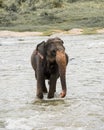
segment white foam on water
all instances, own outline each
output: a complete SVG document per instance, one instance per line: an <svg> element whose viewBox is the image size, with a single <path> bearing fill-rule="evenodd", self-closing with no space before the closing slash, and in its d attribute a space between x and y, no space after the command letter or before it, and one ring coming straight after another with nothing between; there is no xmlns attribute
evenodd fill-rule
<svg viewBox="0 0 104 130"><path fill-rule="evenodd" d="M71 126L69 127L59 127L52 130L87 130L83 127L76 127L78 128Z"/></svg>
<svg viewBox="0 0 104 130"><path fill-rule="evenodd" d="M33 128L33 126L31 125L32 123L32 121L30 125L29 120L24 118L20 118L22 119L7 119L6 123L7 125L6 124L6 129L13 130L32 130ZM34 122L34 128L36 124L35 125L35 120Z"/></svg>

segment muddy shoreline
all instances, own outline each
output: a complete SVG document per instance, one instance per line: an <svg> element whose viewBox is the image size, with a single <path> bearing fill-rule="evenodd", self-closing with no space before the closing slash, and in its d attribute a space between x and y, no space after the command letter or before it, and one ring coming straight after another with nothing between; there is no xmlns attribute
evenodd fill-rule
<svg viewBox="0 0 104 130"><path fill-rule="evenodd" d="M0 37L18 37L33 36L44 36L45 35L44 32L28 32L30 31L23 32L19 32L4 30L0 30ZM71 35L78 35L85 34L83 29L78 28L74 28L72 29L67 31L57 30L53 30L51 34L52 35L66 35L64 34ZM100 29L99 29L94 32L97 34L103 34L104 32L104 28Z"/></svg>

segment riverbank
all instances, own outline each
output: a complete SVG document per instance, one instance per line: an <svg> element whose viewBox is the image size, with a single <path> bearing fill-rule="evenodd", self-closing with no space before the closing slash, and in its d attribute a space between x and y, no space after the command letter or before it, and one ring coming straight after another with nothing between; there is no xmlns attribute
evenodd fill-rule
<svg viewBox="0 0 104 130"><path fill-rule="evenodd" d="M95 31L100 28L104 28L104 0L90 0L92 1L86 0L87 1L81 0L55 0L49 1L51 0L46 0L46 2L44 2L44 0L39 1L29 0L9 0L9 3L8 1L0 0L1 1L0 6L0 30L6 30L19 32L39 32L40 36L42 34L40 32L43 32L42 36L43 35L51 35L55 33L61 33L76 34L74 33L81 34L93 34L98 33ZM33 35L37 35L37 33L36 34ZM27 35L29 34L24 34Z"/></svg>
<svg viewBox="0 0 104 130"><path fill-rule="evenodd" d="M87 31L83 29L78 28L74 28L72 29L67 31L57 30L52 30L48 32L31 32L27 31L23 32L18 32L5 30L1 30L0 33L0 37L18 37L33 36L43 36L56 35L56 36L59 35L67 35L65 34L70 35L75 35L90 34L100 34L98 33L103 34L104 32L104 28L100 29L98 29L91 31L91 28L90 31Z"/></svg>

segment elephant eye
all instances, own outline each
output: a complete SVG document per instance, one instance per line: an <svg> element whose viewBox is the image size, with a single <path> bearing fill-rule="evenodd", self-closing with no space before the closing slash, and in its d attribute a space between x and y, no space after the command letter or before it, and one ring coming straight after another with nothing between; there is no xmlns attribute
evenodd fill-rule
<svg viewBox="0 0 104 130"><path fill-rule="evenodd" d="M56 51L54 50L52 50L51 53L52 56L56 56Z"/></svg>
<svg viewBox="0 0 104 130"><path fill-rule="evenodd" d="M62 43L63 44L64 44L63 40Z"/></svg>

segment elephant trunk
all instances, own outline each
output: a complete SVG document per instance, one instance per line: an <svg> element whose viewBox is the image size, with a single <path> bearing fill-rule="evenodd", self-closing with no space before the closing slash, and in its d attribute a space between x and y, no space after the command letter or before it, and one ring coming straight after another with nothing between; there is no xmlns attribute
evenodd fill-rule
<svg viewBox="0 0 104 130"><path fill-rule="evenodd" d="M66 86L66 64L67 64L65 51L57 51L56 54L56 61L58 65L59 69L60 78L62 87L62 91L60 95L62 98L66 96L67 89Z"/></svg>

